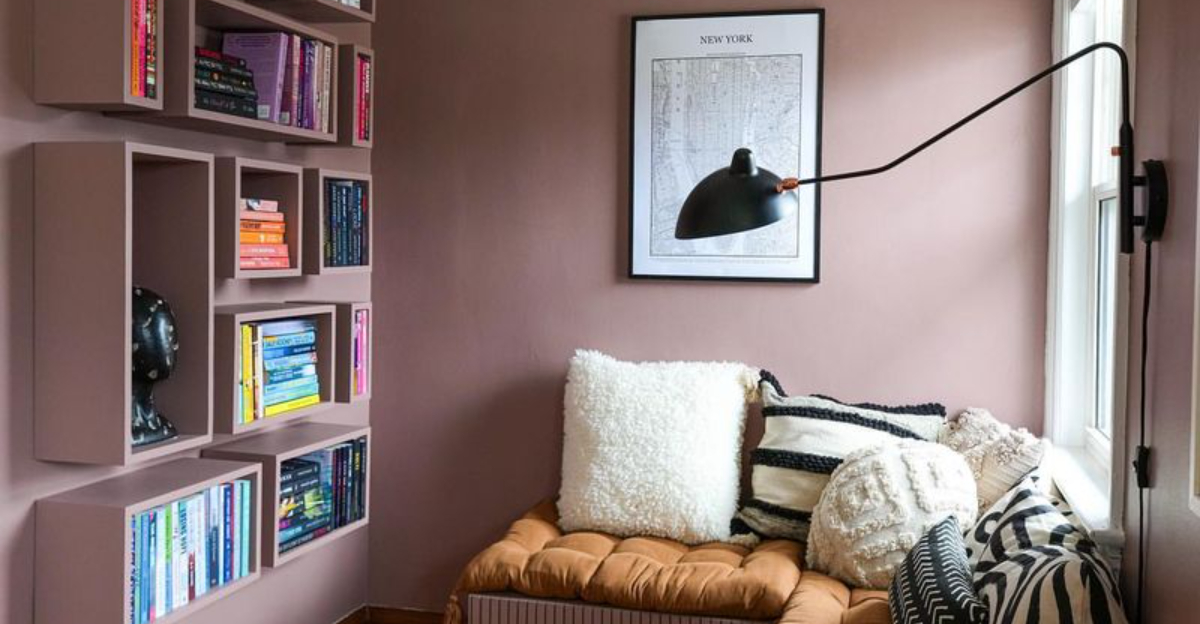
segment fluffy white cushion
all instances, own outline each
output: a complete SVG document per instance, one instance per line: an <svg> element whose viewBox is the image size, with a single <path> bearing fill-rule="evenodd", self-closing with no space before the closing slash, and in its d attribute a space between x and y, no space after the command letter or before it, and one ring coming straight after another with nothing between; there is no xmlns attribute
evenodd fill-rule
<svg viewBox="0 0 1200 624"><path fill-rule="evenodd" d="M731 519L737 511L742 433L747 405L754 394L757 371L742 364L673 362L626 363L594 351L577 351L571 362L566 386L562 483L558 505L562 530L596 530L622 536L653 535L693 544L729 540Z"/></svg>
<svg viewBox="0 0 1200 624"><path fill-rule="evenodd" d="M1046 454L1046 442L1034 436L1023 428L1015 430L997 420L989 411L979 408L969 408L957 417L945 423L939 436L939 441L963 455L970 467L976 481L978 497L978 508L981 513L991 506L1008 492L1026 476L1041 464Z"/></svg>
<svg viewBox="0 0 1200 624"><path fill-rule="evenodd" d="M896 569L916 543L928 530L948 516L955 516L960 527L972 526L977 515L975 482L965 461L960 455L937 443L911 440L898 440L870 446L850 454L832 475L813 513L807 555L808 565L857 587L887 589Z"/></svg>

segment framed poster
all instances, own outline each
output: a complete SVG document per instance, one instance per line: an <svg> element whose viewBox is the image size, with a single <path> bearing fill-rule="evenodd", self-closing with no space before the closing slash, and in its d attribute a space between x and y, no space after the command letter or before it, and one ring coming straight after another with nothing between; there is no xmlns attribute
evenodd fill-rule
<svg viewBox="0 0 1200 624"><path fill-rule="evenodd" d="M787 11L634 17L632 33L630 253L629 275L638 278L757 280L817 282L819 277L819 185L805 185L796 190L799 211L780 222L742 233L690 240L675 239L675 224L682 204L694 186L707 175L729 165L736 148L751 148L759 165L781 177L813 178L819 173L822 89L823 9Z"/></svg>

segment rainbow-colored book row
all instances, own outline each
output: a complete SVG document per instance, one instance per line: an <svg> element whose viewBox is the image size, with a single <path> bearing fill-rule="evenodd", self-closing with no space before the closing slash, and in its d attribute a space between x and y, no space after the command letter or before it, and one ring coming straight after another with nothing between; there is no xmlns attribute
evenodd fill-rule
<svg viewBox="0 0 1200 624"><path fill-rule="evenodd" d="M356 396L367 395L370 391L370 355L369 351L370 343L370 310L356 310L354 315L352 364L353 368L352 383L352 394Z"/></svg>
<svg viewBox="0 0 1200 624"><path fill-rule="evenodd" d="M131 0L130 45L130 95L137 97L157 98L157 71L158 61L157 38L157 3L161 0Z"/></svg>
<svg viewBox="0 0 1200 624"><path fill-rule="evenodd" d="M209 591L248 575L250 570L252 489L250 480L237 480L216 486L197 494L136 515L131 521L130 623L137 624L152 622L204 596Z"/></svg>
<svg viewBox="0 0 1200 624"><path fill-rule="evenodd" d="M308 319L285 319L287 320L258 323L245 323L241 325L241 369L238 413L242 423L250 423L314 405L320 402L320 382L318 374L317 329L315 321Z"/></svg>

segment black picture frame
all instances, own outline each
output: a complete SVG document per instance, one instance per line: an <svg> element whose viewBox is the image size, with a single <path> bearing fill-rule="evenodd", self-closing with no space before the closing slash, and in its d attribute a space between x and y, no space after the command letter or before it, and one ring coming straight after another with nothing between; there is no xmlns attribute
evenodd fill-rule
<svg viewBox="0 0 1200 624"><path fill-rule="evenodd" d="M821 236L821 189L819 184L813 185L812 222L812 271L810 276L796 277L705 275L672 275L637 271L635 265L635 233L638 197L635 188L636 170L638 166L636 139L638 128L637 118L638 42L639 24L668 20L716 19L733 17L812 16L817 19L817 42L815 117L815 151L813 155L814 175L821 175L822 156L825 31L825 11L822 7L801 9L642 15L632 16L630 32L629 115L629 173L627 277L634 280L644 280L791 283L816 284L820 282ZM793 175L793 172L777 172L783 175Z"/></svg>

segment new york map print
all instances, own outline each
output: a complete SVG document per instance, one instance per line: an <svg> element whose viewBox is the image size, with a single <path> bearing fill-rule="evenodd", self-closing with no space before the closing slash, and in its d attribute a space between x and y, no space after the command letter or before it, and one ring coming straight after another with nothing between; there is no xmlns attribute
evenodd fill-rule
<svg viewBox="0 0 1200 624"><path fill-rule="evenodd" d="M758 166L784 177L797 175L800 169L802 54L763 56L740 56L657 59L652 60L650 255L675 257L770 258L797 258L800 253L799 223L796 215L766 227L739 234L697 240L679 240L674 237L675 222L687 194L705 175L727 166L734 151L741 146L753 149Z"/></svg>

